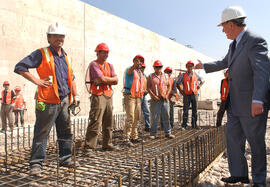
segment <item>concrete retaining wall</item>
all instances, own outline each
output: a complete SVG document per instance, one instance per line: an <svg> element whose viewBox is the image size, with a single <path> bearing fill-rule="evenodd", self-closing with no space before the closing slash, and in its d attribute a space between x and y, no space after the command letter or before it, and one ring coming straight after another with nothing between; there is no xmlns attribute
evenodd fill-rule
<svg viewBox="0 0 270 187"><path fill-rule="evenodd" d="M81 98L82 115L87 115L89 111L89 95L85 88L84 81L86 69L89 63L97 57L94 51L97 44L101 42L107 43L111 50L108 61L114 64L115 69L119 79L119 84L114 87L114 112L122 111L122 95L121 90L123 86L123 73L128 66L132 65L132 59L138 53L144 55L146 62L146 73L153 72L152 65L155 59L159 59L163 62L165 66L169 65L175 68L184 68L185 61L200 59L204 61L211 61L212 59L198 52L169 39L101 10L77 0L49 0L45 1L39 0L0 0L0 65L1 69L0 74L0 79L1 85L4 80L10 80L12 89L19 84L22 88L26 99L28 111L26 117L28 121L34 121L34 94L36 86L13 72L15 64L24 57L36 49L47 45L46 33L48 25L53 22L57 21L63 24L67 29L68 34L65 41L64 48L69 55L73 58L73 68L76 78L77 85ZM219 86L222 76L221 72L210 75L205 75L204 71L197 71L206 80L206 84L201 89L200 98L203 99L209 98L213 99L219 97ZM35 70L30 71L36 74ZM181 32L180 30L174 32Z"/></svg>

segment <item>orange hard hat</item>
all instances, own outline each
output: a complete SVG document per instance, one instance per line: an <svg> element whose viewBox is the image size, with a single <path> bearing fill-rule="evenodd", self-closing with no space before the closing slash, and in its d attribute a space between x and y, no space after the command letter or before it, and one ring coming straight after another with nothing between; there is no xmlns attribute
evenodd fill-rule
<svg viewBox="0 0 270 187"><path fill-rule="evenodd" d="M144 67L146 67L145 63L143 62L141 66Z"/></svg>
<svg viewBox="0 0 270 187"><path fill-rule="evenodd" d="M139 58L142 59L143 63L144 61L144 57L142 55L138 54L139 55L136 55L133 59L134 62L135 58Z"/></svg>
<svg viewBox="0 0 270 187"><path fill-rule="evenodd" d="M3 87L5 85L10 85L8 81L4 81L3 83Z"/></svg>
<svg viewBox="0 0 270 187"><path fill-rule="evenodd" d="M188 61L186 64L186 68L189 64L193 66L194 66L194 63L192 61Z"/></svg>
<svg viewBox="0 0 270 187"><path fill-rule="evenodd" d="M153 65L153 67L162 66L163 66L162 62L160 60L156 60Z"/></svg>
<svg viewBox="0 0 270 187"><path fill-rule="evenodd" d="M99 43L101 44L98 44L95 50L95 52L101 51L105 51L109 52L109 48L108 48L107 44L103 43Z"/></svg>
<svg viewBox="0 0 270 187"><path fill-rule="evenodd" d="M164 71L165 72L172 72L172 68L170 67L166 67Z"/></svg>
<svg viewBox="0 0 270 187"><path fill-rule="evenodd" d="M15 91L20 91L21 89L18 85L15 89Z"/></svg>

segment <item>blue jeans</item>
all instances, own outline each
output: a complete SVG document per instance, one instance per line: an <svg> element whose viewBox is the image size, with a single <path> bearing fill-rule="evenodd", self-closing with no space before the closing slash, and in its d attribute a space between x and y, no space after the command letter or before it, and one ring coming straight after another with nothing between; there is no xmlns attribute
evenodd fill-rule
<svg viewBox="0 0 270 187"><path fill-rule="evenodd" d="M34 136L33 140L31 156L30 161L30 165L37 164L41 165L45 157L46 153L46 148L48 136L53 125L56 124L56 129L59 146L60 162L65 160L71 156L72 138L71 127L70 116L68 112L68 107L69 105L68 100L68 96L62 100L60 104L51 104L45 103L46 107L44 111L36 110L36 120L34 128Z"/></svg>
<svg viewBox="0 0 270 187"><path fill-rule="evenodd" d="M147 100L144 95L141 99L141 109L143 112L145 123L145 128L150 128L150 115L148 105Z"/></svg>
<svg viewBox="0 0 270 187"><path fill-rule="evenodd" d="M171 128L169 124L169 104L168 102L163 100L155 101L152 98L150 101L151 120L152 123L151 126L150 136L154 136L156 135L158 123L160 119L160 115L162 120L163 125L163 129L166 135L170 134L171 132Z"/></svg>

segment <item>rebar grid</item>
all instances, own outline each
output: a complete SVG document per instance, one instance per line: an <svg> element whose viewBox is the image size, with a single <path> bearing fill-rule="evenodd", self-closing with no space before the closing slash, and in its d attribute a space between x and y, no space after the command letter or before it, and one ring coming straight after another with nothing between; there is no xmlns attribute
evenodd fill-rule
<svg viewBox="0 0 270 187"><path fill-rule="evenodd" d="M47 157L44 163L42 171L39 176L30 175L29 170L29 160L31 139L30 127L19 129L16 133L12 132L8 135L13 139L8 141L7 134L5 132L5 151L0 153L0 186L94 186L184 186L189 183L213 161L225 148L225 140L224 127L218 128L212 128L208 126L204 126L198 130L193 129L182 131L177 130L173 132L177 138L170 140L166 139L161 131L158 132L158 138L154 140L148 140L146 136L140 135L146 141L140 144L136 144L136 147L129 148L122 144L120 139L121 133L120 129L124 128L125 114L118 114L114 116L114 143L121 146L119 151L115 152L104 152L98 149L89 153L85 153L81 145L87 126L88 119L76 119L72 122L74 137L73 145L74 149L74 159L78 161L80 165L73 169L69 169L58 167L59 160L56 147L57 143L55 129L53 129L48 140ZM215 116L210 113L205 113L203 123L212 121Z"/></svg>

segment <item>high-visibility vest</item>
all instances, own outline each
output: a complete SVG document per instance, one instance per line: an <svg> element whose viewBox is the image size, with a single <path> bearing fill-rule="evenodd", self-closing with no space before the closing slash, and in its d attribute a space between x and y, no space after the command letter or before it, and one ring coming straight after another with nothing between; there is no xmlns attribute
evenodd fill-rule
<svg viewBox="0 0 270 187"><path fill-rule="evenodd" d="M152 87L151 89L154 94L159 97L161 97L159 96L165 97L167 93L167 81L163 73L160 74L160 76L158 76L154 73L153 73L149 76L151 76ZM159 82L158 83L158 84L155 83Z"/></svg>
<svg viewBox="0 0 270 187"><path fill-rule="evenodd" d="M14 110L23 109L24 105L24 100L22 95L20 94L17 96L16 97L14 101Z"/></svg>
<svg viewBox="0 0 270 187"><path fill-rule="evenodd" d="M12 94L11 90L8 90L6 96L6 103L4 104L11 104L12 102L12 97L11 99ZM1 102L3 105L4 101L4 89L2 92L2 100Z"/></svg>
<svg viewBox="0 0 270 187"><path fill-rule="evenodd" d="M48 47L44 48L40 49L42 56L42 60L40 66L36 69L40 79L48 78L49 76L53 76L53 81L52 85L48 86L47 88L39 86L38 87L38 101L41 101L46 103L59 104L61 100L60 99L58 91L57 81L55 71L54 57L52 53ZM72 95L72 86L73 74L71 68L71 58L66 55L65 54L66 63L67 61L68 73L68 79L67 84L70 90L69 97L69 103L71 103Z"/></svg>
<svg viewBox="0 0 270 187"><path fill-rule="evenodd" d="M193 72L192 78L191 80L187 72L185 73L184 74L184 81L183 79L184 85L184 94L187 95L191 95L193 92L196 96L198 94L197 90L198 80L195 72Z"/></svg>
<svg viewBox="0 0 270 187"><path fill-rule="evenodd" d="M131 88L128 88L126 84L125 86L124 89L129 89L131 94L131 97L135 98L139 98L143 97L144 92L146 88L146 86L144 85L146 85L144 76L142 72L140 71L134 70L132 83ZM126 74L128 70L127 68L126 72Z"/></svg>
<svg viewBox="0 0 270 187"><path fill-rule="evenodd" d="M222 81L221 90L221 100L224 101L225 101L227 97L229 92L228 81L227 79L223 79Z"/></svg>
<svg viewBox="0 0 270 187"><path fill-rule="evenodd" d="M112 97L112 90L111 85L104 84L96 85L94 84L96 83L92 83L91 86L91 93L94 95L103 95L103 94L108 97ZM98 63L99 66L103 74L103 76L107 77L111 77L111 71L109 63L105 62L104 61L105 69Z"/></svg>
<svg viewBox="0 0 270 187"><path fill-rule="evenodd" d="M145 93L147 89L147 77L143 74L144 83L142 89L143 87L143 93Z"/></svg>

